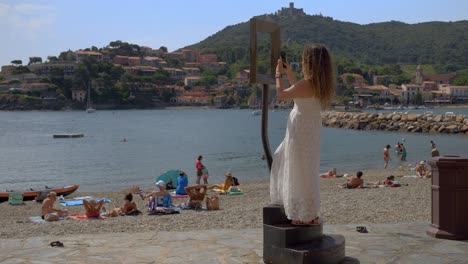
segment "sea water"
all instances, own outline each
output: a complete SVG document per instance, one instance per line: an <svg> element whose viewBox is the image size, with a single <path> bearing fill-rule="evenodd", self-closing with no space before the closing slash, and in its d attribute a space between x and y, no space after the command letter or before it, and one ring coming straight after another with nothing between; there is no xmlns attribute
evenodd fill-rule
<svg viewBox="0 0 468 264"><path fill-rule="evenodd" d="M263 152L261 141L261 115L251 115L251 110L222 110L188 109L184 110L146 110L100 111L89 113L82 111L58 112L0 112L0 192L11 189L40 188L46 186L60 186L80 184L80 191L107 191L120 190L137 184L143 188L153 186L157 176L168 170L184 170L193 184L195 176L195 161L198 155L202 155L204 164L209 170L209 183L223 182L226 171L230 171L241 181L268 179L269 173L266 161L261 159ZM468 155L468 136L462 135L402 133L377 131L363 131L329 128L322 128L321 170L326 171L334 167L340 172L383 167L383 149L388 143L392 148L399 141L404 143L408 152L408 162L400 162L394 152L389 166L393 168L413 164L417 161L430 159L430 140L434 140L442 155ZM269 142L273 153L284 137L289 111L269 111ZM83 133L84 138L54 139L52 134Z"/></svg>

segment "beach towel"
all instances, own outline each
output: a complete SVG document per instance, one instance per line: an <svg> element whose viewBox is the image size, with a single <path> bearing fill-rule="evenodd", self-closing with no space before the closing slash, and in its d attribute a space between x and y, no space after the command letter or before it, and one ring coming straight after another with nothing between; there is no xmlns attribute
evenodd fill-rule
<svg viewBox="0 0 468 264"><path fill-rule="evenodd" d="M186 194L176 194L176 191L172 190L174 191L169 191L169 192L171 196L171 198L188 198L190 197Z"/></svg>
<svg viewBox="0 0 468 264"><path fill-rule="evenodd" d="M32 223L41 224L41 223L45 223L50 222L43 219L42 218L41 216L32 216L34 217L29 217L29 219L30 219ZM65 218L60 218L59 221L61 221L65 220Z"/></svg>
<svg viewBox="0 0 468 264"><path fill-rule="evenodd" d="M215 192L217 192L221 195L240 195L244 193L239 189L236 188L236 190L229 190L226 192L222 189L220 189L216 188L212 190Z"/></svg>
<svg viewBox="0 0 468 264"><path fill-rule="evenodd" d="M23 194L21 193L10 193L8 199L8 203L11 205L20 205L24 204L23 199Z"/></svg>
<svg viewBox="0 0 468 264"><path fill-rule="evenodd" d="M89 218L86 214L73 214L69 216L71 218L77 220L87 220L100 219L104 219L108 217L104 214L106 214L105 212L101 212L101 216L99 218L93 217Z"/></svg>
<svg viewBox="0 0 468 264"><path fill-rule="evenodd" d="M64 200L59 202L60 205L65 206L78 206L83 205L83 199L76 199L72 200ZM104 200L104 203L109 203L112 201L106 198L93 198L97 201Z"/></svg>
<svg viewBox="0 0 468 264"><path fill-rule="evenodd" d="M402 177L407 178L421 178L419 176L415 175L405 175Z"/></svg>
<svg viewBox="0 0 468 264"><path fill-rule="evenodd" d="M185 203L180 205L179 204L181 210L207 210L207 208L205 206L193 207L190 206L189 203Z"/></svg>
<svg viewBox="0 0 468 264"><path fill-rule="evenodd" d="M176 214L180 213L181 209L178 207L169 207L171 208L163 207L155 207L155 209L150 211L148 211L148 215L159 215L172 214Z"/></svg>

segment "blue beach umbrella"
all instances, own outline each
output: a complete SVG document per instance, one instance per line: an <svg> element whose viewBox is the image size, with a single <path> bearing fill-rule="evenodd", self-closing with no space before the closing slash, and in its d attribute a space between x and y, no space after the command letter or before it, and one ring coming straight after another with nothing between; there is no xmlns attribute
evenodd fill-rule
<svg viewBox="0 0 468 264"><path fill-rule="evenodd" d="M160 181L161 179L166 184L171 181L174 187L177 185L177 177L178 177L181 170L170 170L160 175L156 178L156 182Z"/></svg>

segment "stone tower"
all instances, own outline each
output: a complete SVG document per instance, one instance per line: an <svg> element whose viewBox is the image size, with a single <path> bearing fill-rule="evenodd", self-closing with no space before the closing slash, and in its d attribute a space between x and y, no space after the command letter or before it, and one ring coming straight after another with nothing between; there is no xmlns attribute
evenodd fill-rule
<svg viewBox="0 0 468 264"><path fill-rule="evenodd" d="M421 65L418 65L418 66L416 70L415 84L422 84L424 80L423 70L422 69Z"/></svg>

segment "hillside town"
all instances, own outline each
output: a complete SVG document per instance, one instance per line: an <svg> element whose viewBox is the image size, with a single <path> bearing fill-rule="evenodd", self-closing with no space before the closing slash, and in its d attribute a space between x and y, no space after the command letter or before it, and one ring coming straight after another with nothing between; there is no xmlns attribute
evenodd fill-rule
<svg viewBox="0 0 468 264"><path fill-rule="evenodd" d="M410 83L398 85L390 83L385 85L392 76L383 76L371 75L372 83L368 84L362 75L346 73L341 75L340 78L345 84L353 88L355 92L353 95L353 103L362 107L372 107L374 103L397 105L427 105L448 104L457 103L462 104L468 102L468 86L461 86L453 85L452 82L457 76L456 72L441 74L425 74L421 66L418 66L415 73L414 78Z"/></svg>
<svg viewBox="0 0 468 264"><path fill-rule="evenodd" d="M138 77L150 77L160 72L167 74L169 78L167 82L163 83L137 80L116 80L115 88L125 88L129 91L127 99L135 101L142 100L146 102L150 100L150 107L166 106L171 105L178 106L182 105L199 106L227 107L236 105L240 102L234 101L249 95L249 70L242 70L238 72L229 80L224 74L213 74L227 71L226 63L219 61L215 54L203 53L196 50L184 49L177 52L168 52L163 49L153 49L149 47L139 47L139 51L143 56L128 56L118 55L112 56L107 48L100 51L88 50L80 50L72 52L66 52L64 59L56 58L44 62L31 60L27 66L17 65L5 65L1 67L0 78L0 92L30 95L35 95L45 101L53 101L63 99L68 99L76 103L85 103L88 91L86 83L77 83L77 71L86 59L98 64L108 63L123 70L123 75ZM69 99L51 80L57 71L66 80L70 80L73 84ZM102 78L95 78L90 80L91 94L100 94L108 88ZM211 78L216 77L208 82L200 82L203 77L203 73L209 73ZM102 103L108 107L114 107L118 102L110 100Z"/></svg>
<svg viewBox="0 0 468 264"><path fill-rule="evenodd" d="M28 63L18 60L13 60L10 65L1 65L0 80L0 110L67 109L81 109L90 104L101 109L158 108L173 106L199 106L217 108L256 108L260 106L261 89L249 83L249 71L245 61L241 63L229 63L221 61L220 56L206 49L182 49L170 53L164 45L158 49L119 41L113 41L103 48L94 47L72 51L64 51L58 56L49 56L45 61L40 57L30 57ZM400 76L396 74L381 74L374 70L359 70L360 74L344 68L337 70L336 105L355 108L378 108L414 105L461 104L468 103L468 86L456 85L457 72L440 73L424 72L423 67L418 66L415 71L407 74L404 79L394 83ZM306 16L302 8L297 8L291 2L288 7L283 7L272 15L282 18L296 19ZM276 101L273 85L269 105L273 108L287 108L292 106L291 102ZM291 62L298 74L301 70L299 62ZM389 66L397 69L401 73L399 64Z"/></svg>

